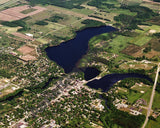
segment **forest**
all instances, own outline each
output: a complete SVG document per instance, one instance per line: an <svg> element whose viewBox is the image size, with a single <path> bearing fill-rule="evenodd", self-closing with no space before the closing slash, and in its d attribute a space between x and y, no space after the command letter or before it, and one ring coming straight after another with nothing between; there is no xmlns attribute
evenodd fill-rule
<svg viewBox="0 0 160 128"><path fill-rule="evenodd" d="M61 1L63 0L59 1L61 0L53 0L55 1L51 0L26 0L31 4L29 5L35 6L33 5L39 4L48 5L46 4L51 5L53 5L62 7L70 9L75 8L80 8L78 9L84 8L80 6L82 3L88 1L86 0L68 0L70 1L65 0Z"/></svg>

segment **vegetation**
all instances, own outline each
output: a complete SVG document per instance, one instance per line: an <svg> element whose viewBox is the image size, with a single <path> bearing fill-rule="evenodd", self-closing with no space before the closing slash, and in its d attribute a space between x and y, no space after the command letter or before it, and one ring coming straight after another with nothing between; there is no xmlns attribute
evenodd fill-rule
<svg viewBox="0 0 160 128"><path fill-rule="evenodd" d="M9 73L8 70L2 69L0 69L0 77L12 78L10 77L14 76L15 73Z"/></svg>
<svg viewBox="0 0 160 128"><path fill-rule="evenodd" d="M160 33L154 33L153 36L157 38L160 38Z"/></svg>
<svg viewBox="0 0 160 128"><path fill-rule="evenodd" d="M114 20L123 24L123 29L127 29L131 30L132 29L136 29L137 27L137 23L138 21L134 18L136 17L128 15L122 14L118 15L120 16L116 16L115 15Z"/></svg>
<svg viewBox="0 0 160 128"><path fill-rule="evenodd" d="M108 97L104 96L103 97L106 101L107 99L107 106L105 107L106 111L106 113L101 115L100 119L101 119L102 122L105 127L111 127L115 126L116 123L119 126L126 128L130 127L131 128L137 128L141 127L141 126L143 123L145 119L145 116L143 115L134 116L129 114L128 112L124 112L119 110L118 111L112 103L112 99L110 94ZM134 123L129 123L132 122Z"/></svg>
<svg viewBox="0 0 160 128"><path fill-rule="evenodd" d="M39 21L34 24L45 26L43 25L48 25L48 23L44 21Z"/></svg>
<svg viewBox="0 0 160 128"><path fill-rule="evenodd" d="M58 22L59 20L63 20L63 17L62 17L58 15L55 15L51 17L50 16L49 21L54 22Z"/></svg>
<svg viewBox="0 0 160 128"><path fill-rule="evenodd" d="M31 29L27 26L26 22L25 22L22 20L16 20L18 21L13 21L9 22L7 21L0 23L3 25L10 27L19 27L17 26L23 27L17 30L19 31L25 31Z"/></svg>
<svg viewBox="0 0 160 128"><path fill-rule="evenodd" d="M10 101L17 96L20 97L23 92L23 89L18 89L20 90L17 90L14 92L2 97L1 99L0 97L0 102L3 102L8 100L9 101Z"/></svg>
<svg viewBox="0 0 160 128"><path fill-rule="evenodd" d="M55 1L51 0L27 0L29 1L31 5L40 4L46 5L46 4L59 6L62 7L70 9L74 8L78 8L79 9L84 8L80 6L83 2L86 2L86 0L72 0L68 1L64 0L65 1L53 0Z"/></svg>
<svg viewBox="0 0 160 128"><path fill-rule="evenodd" d="M145 21L152 18L153 17L157 15L156 13L155 13L150 9L146 7L138 6L124 6L124 7L122 6L121 8L130 10L131 12L135 12L138 14L134 16L132 16L124 14L120 14L119 16L115 16L114 19L116 21L120 23L121 23L121 27L122 31L123 29L127 29L132 30L132 29L136 29L139 27L136 25L141 24Z"/></svg>
<svg viewBox="0 0 160 128"><path fill-rule="evenodd" d="M114 4L105 3L109 0L90 0L92 1L88 2L88 5L97 7L98 8L103 9L104 7L104 6L109 9L111 8L115 8ZM116 0L113 0L114 3Z"/></svg>
<svg viewBox="0 0 160 128"><path fill-rule="evenodd" d="M6 21L5 21L0 24L10 27L19 27L17 26L25 27L26 25L26 23L25 22L21 20L16 20L18 21L10 21L12 22Z"/></svg>
<svg viewBox="0 0 160 128"><path fill-rule="evenodd" d="M137 83L142 82L147 85L151 85L151 82L145 79L139 78L127 78L123 80L122 79L120 83L118 83L119 88L120 87L124 87L129 89L130 88L134 85L135 85L136 81Z"/></svg>
<svg viewBox="0 0 160 128"><path fill-rule="evenodd" d="M105 24L99 21L97 21L88 19L83 21L80 23L85 24L85 28L90 27L94 27L105 26Z"/></svg>
<svg viewBox="0 0 160 128"><path fill-rule="evenodd" d="M20 13L26 14L36 11L38 9L31 8L26 10L25 10Z"/></svg>

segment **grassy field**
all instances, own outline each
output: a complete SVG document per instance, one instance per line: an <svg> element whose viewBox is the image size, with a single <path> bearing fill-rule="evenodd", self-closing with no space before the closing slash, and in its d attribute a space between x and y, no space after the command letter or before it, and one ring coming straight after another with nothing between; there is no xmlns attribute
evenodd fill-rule
<svg viewBox="0 0 160 128"><path fill-rule="evenodd" d="M140 98L144 99L147 103L148 105L149 102L152 90L152 88L153 87L144 85L140 86L137 85L133 87L132 90L134 90L139 91L137 93L132 92L130 96L129 94L129 99L132 103L133 102L136 100L137 97L139 99ZM144 91L144 93L141 93L140 91Z"/></svg>
<svg viewBox="0 0 160 128"><path fill-rule="evenodd" d="M120 88L118 91L120 95L123 95L128 97L128 102L132 103L131 104L135 103L138 99L142 98L143 99L148 103L149 103L150 97L152 90L151 86L147 86L145 85L141 86L135 85L131 90L130 92L127 88ZM139 92L141 91L144 91L144 93ZM138 92L133 91L135 90Z"/></svg>
<svg viewBox="0 0 160 128"><path fill-rule="evenodd" d="M143 34L140 34L134 38L131 39L130 42L131 43L141 46L149 42L152 38L153 37L146 36L146 35L142 33Z"/></svg>
<svg viewBox="0 0 160 128"><path fill-rule="evenodd" d="M15 32L21 27L12 27L2 26L1 30L2 29L5 31L7 31L5 32L10 34Z"/></svg>
<svg viewBox="0 0 160 128"><path fill-rule="evenodd" d="M120 14L124 14L134 16L138 13L132 12L129 10L120 9L116 9L111 11L113 13Z"/></svg>
<svg viewBox="0 0 160 128"><path fill-rule="evenodd" d="M77 9L75 8L71 10L74 12L76 12L87 15L91 14L95 11L93 11L89 9Z"/></svg>
<svg viewBox="0 0 160 128"><path fill-rule="evenodd" d="M156 92L153 103L153 109L156 110L154 109L159 108L160 110L160 93ZM158 84L158 86L159 86L159 85Z"/></svg>
<svg viewBox="0 0 160 128"><path fill-rule="evenodd" d="M160 120L160 115L156 120L158 121L149 120L148 125L147 123L146 128L160 128L160 122L159 124Z"/></svg>
<svg viewBox="0 0 160 128"><path fill-rule="evenodd" d="M110 49L109 47L109 49L111 52L119 54L120 51L124 49L127 45L127 43L132 39L130 37L122 36L123 35L119 35L117 36L109 42Z"/></svg>

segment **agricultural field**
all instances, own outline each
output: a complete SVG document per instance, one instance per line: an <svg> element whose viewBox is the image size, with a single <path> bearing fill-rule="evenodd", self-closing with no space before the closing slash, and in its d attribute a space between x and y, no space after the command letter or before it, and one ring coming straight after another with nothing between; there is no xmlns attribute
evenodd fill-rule
<svg viewBox="0 0 160 128"><path fill-rule="evenodd" d="M0 10L2 10L8 7L11 7L19 5L19 2L20 0L1 0L0 2L1 2L0 6ZM21 0L22 3L25 1L23 0Z"/></svg>
<svg viewBox="0 0 160 128"><path fill-rule="evenodd" d="M25 6L20 6L11 8L1 11L0 12L0 20L4 21L8 21L19 20L29 16L34 15L41 12L45 10L46 9L38 6L33 7L34 11L33 11L29 13L25 13L27 14L23 13L23 12L31 8L33 8L28 6L29 5L23 5Z"/></svg>

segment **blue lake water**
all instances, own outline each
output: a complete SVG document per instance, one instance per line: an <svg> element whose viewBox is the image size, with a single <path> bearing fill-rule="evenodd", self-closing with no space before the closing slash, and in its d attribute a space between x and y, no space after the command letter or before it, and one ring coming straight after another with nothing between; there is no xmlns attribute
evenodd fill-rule
<svg viewBox="0 0 160 128"><path fill-rule="evenodd" d="M63 68L66 73L67 73L71 72L81 58L87 53L88 47L88 43L91 38L95 36L100 34L109 32L113 31L117 30L116 29L110 26L101 26L103 27L88 28L81 31L76 32L76 34L77 34L75 38L68 41L64 42L57 46L49 47L45 49L48 57L52 60L54 61Z"/></svg>
<svg viewBox="0 0 160 128"><path fill-rule="evenodd" d="M100 72L97 68L91 67L87 67L84 72L84 77L86 81L87 79L87 81L91 79L92 79L100 74Z"/></svg>
<svg viewBox="0 0 160 128"><path fill-rule="evenodd" d="M126 78L132 78L130 77L135 78L143 78L149 80L151 82L153 82L148 76L140 74L134 73L128 73L124 74L110 74L105 76L98 80L96 79L92 81L87 83L87 85L91 88L98 89L100 89L98 88L103 89L101 90L105 92L109 90L111 86L112 86L117 82L120 80L122 80Z"/></svg>

